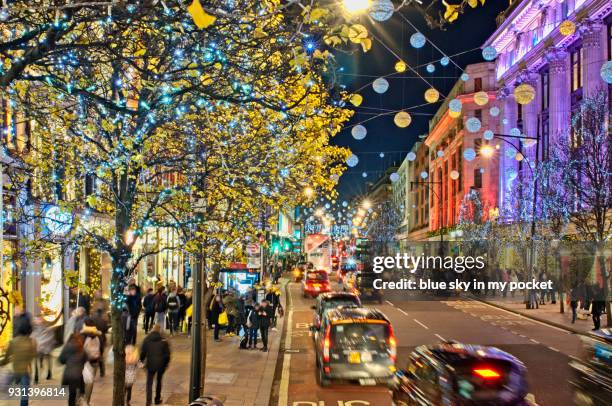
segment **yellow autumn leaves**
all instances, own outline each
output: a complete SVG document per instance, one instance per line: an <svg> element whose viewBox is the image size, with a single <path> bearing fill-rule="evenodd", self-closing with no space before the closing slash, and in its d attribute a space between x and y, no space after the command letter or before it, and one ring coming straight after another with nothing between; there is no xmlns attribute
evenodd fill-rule
<svg viewBox="0 0 612 406"><path fill-rule="evenodd" d="M450 22L454 22L459 16L463 11L464 6L467 4L472 8L476 8L480 2L480 5L484 6L486 0L464 0L458 4L450 4L443 0L442 1L443 6L444 5L445 9L443 17L446 21Z"/></svg>

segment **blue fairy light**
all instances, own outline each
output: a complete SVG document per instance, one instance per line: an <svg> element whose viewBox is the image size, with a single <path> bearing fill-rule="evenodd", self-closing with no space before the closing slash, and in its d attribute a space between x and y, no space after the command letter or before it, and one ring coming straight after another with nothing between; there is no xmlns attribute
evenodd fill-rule
<svg viewBox="0 0 612 406"><path fill-rule="evenodd" d="M447 66L450 62L450 58L446 56L445 56L440 59L440 64L443 66Z"/></svg>
<svg viewBox="0 0 612 406"><path fill-rule="evenodd" d="M486 130L483 134L484 139L489 141L493 139L494 138L494 134L493 131L489 130Z"/></svg>
<svg viewBox="0 0 612 406"><path fill-rule="evenodd" d="M479 119L475 117L471 117L466 120L466 127L468 131L474 133L479 131L481 127L481 123Z"/></svg>
<svg viewBox="0 0 612 406"><path fill-rule="evenodd" d="M490 115L494 117L496 117L500 114L500 110L499 107L495 106L489 110Z"/></svg>
<svg viewBox="0 0 612 406"><path fill-rule="evenodd" d="M482 54L483 58L487 61L491 61L495 59L497 56L497 51L495 47L491 46L487 46L482 50Z"/></svg>
<svg viewBox="0 0 612 406"><path fill-rule="evenodd" d="M418 49L423 47L424 46L426 42L426 38L422 33L418 32L415 32L410 38L410 43L413 47Z"/></svg>
<svg viewBox="0 0 612 406"><path fill-rule="evenodd" d="M460 77L461 80L465 82L467 82L469 79L469 75L466 73L462 73Z"/></svg>
<svg viewBox="0 0 612 406"><path fill-rule="evenodd" d="M393 183L397 182L399 179L399 175L395 172L393 172L390 176L390 181Z"/></svg>
<svg viewBox="0 0 612 406"><path fill-rule="evenodd" d="M468 148L463 152L463 156L466 161L473 161L476 157L476 153L474 149L472 148Z"/></svg>
<svg viewBox="0 0 612 406"><path fill-rule="evenodd" d="M434 73L435 71L435 65L431 64L428 64L426 67L427 72L430 73Z"/></svg>
<svg viewBox="0 0 612 406"><path fill-rule="evenodd" d="M416 155L414 151L413 153L412 151L408 153L407 156L408 161L412 162L413 161L416 159Z"/></svg>
<svg viewBox="0 0 612 406"><path fill-rule="evenodd" d="M455 113L457 113L461 112L462 108L462 102L458 99L454 99L449 102L449 110Z"/></svg>

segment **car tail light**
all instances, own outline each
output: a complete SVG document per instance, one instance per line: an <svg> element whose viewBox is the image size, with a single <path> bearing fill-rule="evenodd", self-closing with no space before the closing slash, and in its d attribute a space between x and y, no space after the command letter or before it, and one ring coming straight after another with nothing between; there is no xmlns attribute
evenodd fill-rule
<svg viewBox="0 0 612 406"><path fill-rule="evenodd" d="M501 377L500 373L490 368L475 368L474 370L473 368L473 373L484 379L497 379Z"/></svg>
<svg viewBox="0 0 612 406"><path fill-rule="evenodd" d="M331 333L331 326L327 325L325 332L325 334L323 344L323 361L327 363L330 361L330 355L331 341L330 337Z"/></svg>
<svg viewBox="0 0 612 406"><path fill-rule="evenodd" d="M389 330L389 347L390 357L395 363L397 356L397 341L395 335L394 337L394 332L392 327L390 323L388 326Z"/></svg>

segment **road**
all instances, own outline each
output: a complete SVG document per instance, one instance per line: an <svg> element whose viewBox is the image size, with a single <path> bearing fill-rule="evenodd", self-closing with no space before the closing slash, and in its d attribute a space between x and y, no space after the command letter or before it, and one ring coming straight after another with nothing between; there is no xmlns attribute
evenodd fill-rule
<svg viewBox="0 0 612 406"><path fill-rule="evenodd" d="M405 364L408 354L418 345L438 343L443 340L452 340L464 343L495 346L516 356L524 362L528 369L529 389L538 405L545 406L572 405L573 394L567 381L570 376L569 362L571 357L579 357L581 350L580 339L574 334L502 310L477 301L460 298L441 299L409 297L406 292L386 292L384 304L368 303L364 305L377 308L386 314L393 324L398 344L398 368ZM285 329L274 385L272 405L287 406L382 406L391 405L391 397L388 389L381 387L362 387L351 385L334 385L323 389L317 385L313 340L308 328L312 320L313 299L304 299L301 294L301 284L291 283L288 287L289 298Z"/></svg>

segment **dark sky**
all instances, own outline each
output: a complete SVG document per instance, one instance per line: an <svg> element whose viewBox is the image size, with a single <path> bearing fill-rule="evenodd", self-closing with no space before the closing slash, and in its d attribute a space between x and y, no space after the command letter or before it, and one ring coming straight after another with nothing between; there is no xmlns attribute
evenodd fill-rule
<svg viewBox="0 0 612 406"><path fill-rule="evenodd" d="M359 159L359 164L352 168L348 168L339 183L340 200L350 200L353 196L364 193L367 181L374 182L386 168L395 163L399 165L419 135L427 133L429 119L437 109L440 103L411 110L412 122L407 128L399 129L393 122L394 113L373 119L363 124L368 130L367 137L360 141L353 139L350 127L382 112L376 109L396 110L424 103L424 93L428 86L409 69L403 73L388 77L389 87L386 93L379 95L372 90L371 82L378 77L395 72L394 68L397 58L375 39L370 52L336 56L343 69L342 83L351 91L364 87L359 93L363 96L363 103L345 129L332 140L333 144L350 147ZM506 0L491 0L483 7L470 9L444 31L428 29L423 19L416 11L406 7L402 12L425 36L462 68L469 63L483 62L480 49L466 52L480 47L495 28L495 16L507 6ZM396 13L390 20L371 26L364 17L363 24L412 67L423 65L417 71L441 92L441 99L453 86L462 71L451 62L446 68L440 65L439 60L443 55L429 43L417 50L410 45L410 36L416 31ZM431 62L435 65L435 73L427 73L425 65ZM361 177L364 170L368 174L367 178ZM380 151L385 153L384 159L379 157Z"/></svg>

